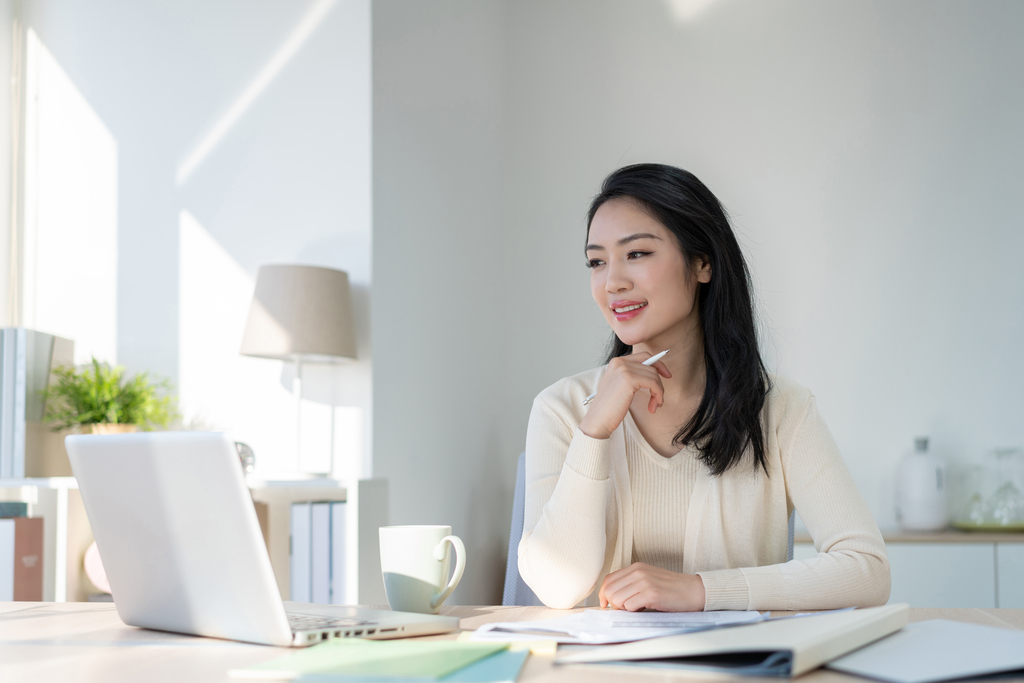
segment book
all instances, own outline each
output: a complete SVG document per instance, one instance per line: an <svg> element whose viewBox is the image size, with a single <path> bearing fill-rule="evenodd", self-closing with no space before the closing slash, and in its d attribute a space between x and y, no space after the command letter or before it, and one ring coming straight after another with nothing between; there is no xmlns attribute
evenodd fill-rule
<svg viewBox="0 0 1024 683"><path fill-rule="evenodd" d="M346 526L347 521L346 514L347 507L345 502L331 502L331 544L330 589L330 604L349 604L347 598L346 545L347 541Z"/></svg>
<svg viewBox="0 0 1024 683"><path fill-rule="evenodd" d="M436 680L454 673L480 660L507 649L507 644L489 644L415 639L375 640L352 638L333 640L244 669L229 671L229 677L254 680L362 680L379 677L383 680L426 679Z"/></svg>
<svg viewBox="0 0 1024 683"><path fill-rule="evenodd" d="M418 676L380 677L371 677L375 683L516 683L531 650L512 651L506 650L491 655L466 666L450 674L438 678ZM315 673L301 675L294 680L298 683L360 683L368 679L361 676L354 677L346 674Z"/></svg>
<svg viewBox="0 0 1024 683"><path fill-rule="evenodd" d="M291 503L290 544L290 601L311 603L311 503Z"/></svg>
<svg viewBox="0 0 1024 683"><path fill-rule="evenodd" d="M28 517L28 504L25 502L0 502L0 518L23 517Z"/></svg>
<svg viewBox="0 0 1024 683"><path fill-rule="evenodd" d="M659 638L571 653L556 657L556 663L634 663L642 661L644 666L667 667L703 672L723 672L786 677L798 676L899 630L908 623L908 604L813 614L796 617L772 619L754 624Z"/></svg>
<svg viewBox="0 0 1024 683"><path fill-rule="evenodd" d="M43 601L43 536L44 522L43 518L14 517L16 518L0 519L0 602L9 601Z"/></svg>
<svg viewBox="0 0 1024 683"><path fill-rule="evenodd" d="M331 523L330 502L316 502L311 504L311 535L310 558L311 584L311 597L310 602L320 604L330 604Z"/></svg>
<svg viewBox="0 0 1024 683"><path fill-rule="evenodd" d="M50 385L52 369L62 365L73 365L74 345L72 341L49 334L23 328L3 328L0 338L0 477L22 478L26 476L63 476L71 473L60 435L51 435L47 425L42 424L45 414L44 390ZM40 459L46 462L40 467L33 461Z"/></svg>
<svg viewBox="0 0 1024 683"><path fill-rule="evenodd" d="M0 332L0 479L13 477L13 462L14 458L12 433L14 429L14 402L15 384L14 380L15 362L16 332L15 328L3 328Z"/></svg>

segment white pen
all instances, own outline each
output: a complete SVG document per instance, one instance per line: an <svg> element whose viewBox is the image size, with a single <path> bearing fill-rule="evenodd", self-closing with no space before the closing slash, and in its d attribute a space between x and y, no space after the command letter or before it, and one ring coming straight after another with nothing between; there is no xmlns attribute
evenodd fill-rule
<svg viewBox="0 0 1024 683"><path fill-rule="evenodd" d="M658 361L666 355L670 350L666 350L661 352L642 362L642 365L648 366L652 365ZM583 405L587 405L597 396L596 392L584 398Z"/></svg>

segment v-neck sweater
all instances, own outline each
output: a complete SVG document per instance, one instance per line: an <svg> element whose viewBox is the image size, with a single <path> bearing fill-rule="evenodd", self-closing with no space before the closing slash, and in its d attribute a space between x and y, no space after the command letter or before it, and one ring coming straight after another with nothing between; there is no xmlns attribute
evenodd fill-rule
<svg viewBox="0 0 1024 683"><path fill-rule="evenodd" d="M605 575L632 564L635 552L661 554L672 544L676 549L667 569L701 576L706 593L705 610L783 610L822 609L885 604L890 590L889 565L880 531L858 490L809 390L783 377L770 375L771 387L762 411L768 472L754 468L750 446L739 464L714 477L703 464L695 468L687 502L681 504L679 487L664 486L654 474L641 473L636 487L631 484L627 432L635 429L633 448L643 439L629 415L608 439L593 439L578 429L587 410L582 400L596 390L605 366L561 380L543 391L534 401L527 434L525 520L518 552L519 573L544 604L556 608L597 604L597 591ZM787 561L788 518L794 508L798 509L819 554L809 559ZM663 538L652 515L681 508L681 518L664 526L677 539L651 544L653 537Z"/></svg>
<svg viewBox="0 0 1024 683"><path fill-rule="evenodd" d="M661 456L646 440L631 416L628 412L623 423L627 466L633 503L633 537L632 562L642 562L676 572L683 572L681 540L685 537L686 512L701 464L696 450L688 446L670 457Z"/></svg>

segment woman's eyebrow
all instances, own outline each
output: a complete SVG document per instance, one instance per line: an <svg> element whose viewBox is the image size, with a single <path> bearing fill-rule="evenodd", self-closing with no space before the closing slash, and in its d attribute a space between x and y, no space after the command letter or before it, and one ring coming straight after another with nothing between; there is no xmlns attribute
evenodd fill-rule
<svg viewBox="0 0 1024 683"><path fill-rule="evenodd" d="M618 240L618 245L623 245L635 240L648 238L651 239L656 239L660 240L661 238L656 235L648 233L635 233L637 234L630 235ZM589 244L584 251L599 250L604 250L604 247L596 244Z"/></svg>

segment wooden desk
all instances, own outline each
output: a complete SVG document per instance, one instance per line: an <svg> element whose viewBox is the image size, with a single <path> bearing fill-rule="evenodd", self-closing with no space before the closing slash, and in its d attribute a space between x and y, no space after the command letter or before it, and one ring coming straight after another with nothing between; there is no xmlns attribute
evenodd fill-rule
<svg viewBox="0 0 1024 683"><path fill-rule="evenodd" d="M125 626L119 619L112 603L0 603L0 679L5 683L61 683L178 682L199 683L228 681L226 671L273 659L289 650L157 632ZM692 675L674 676L664 670L643 670L591 665L553 668L550 657L531 656L519 680L524 683L653 681L696 680ZM911 621L944 618L995 626L1024 629L1024 609L911 609ZM541 607L446 607L442 613L460 617L462 629L473 629L487 622L540 619L566 613ZM798 679L810 683L862 681L866 680L820 669Z"/></svg>

